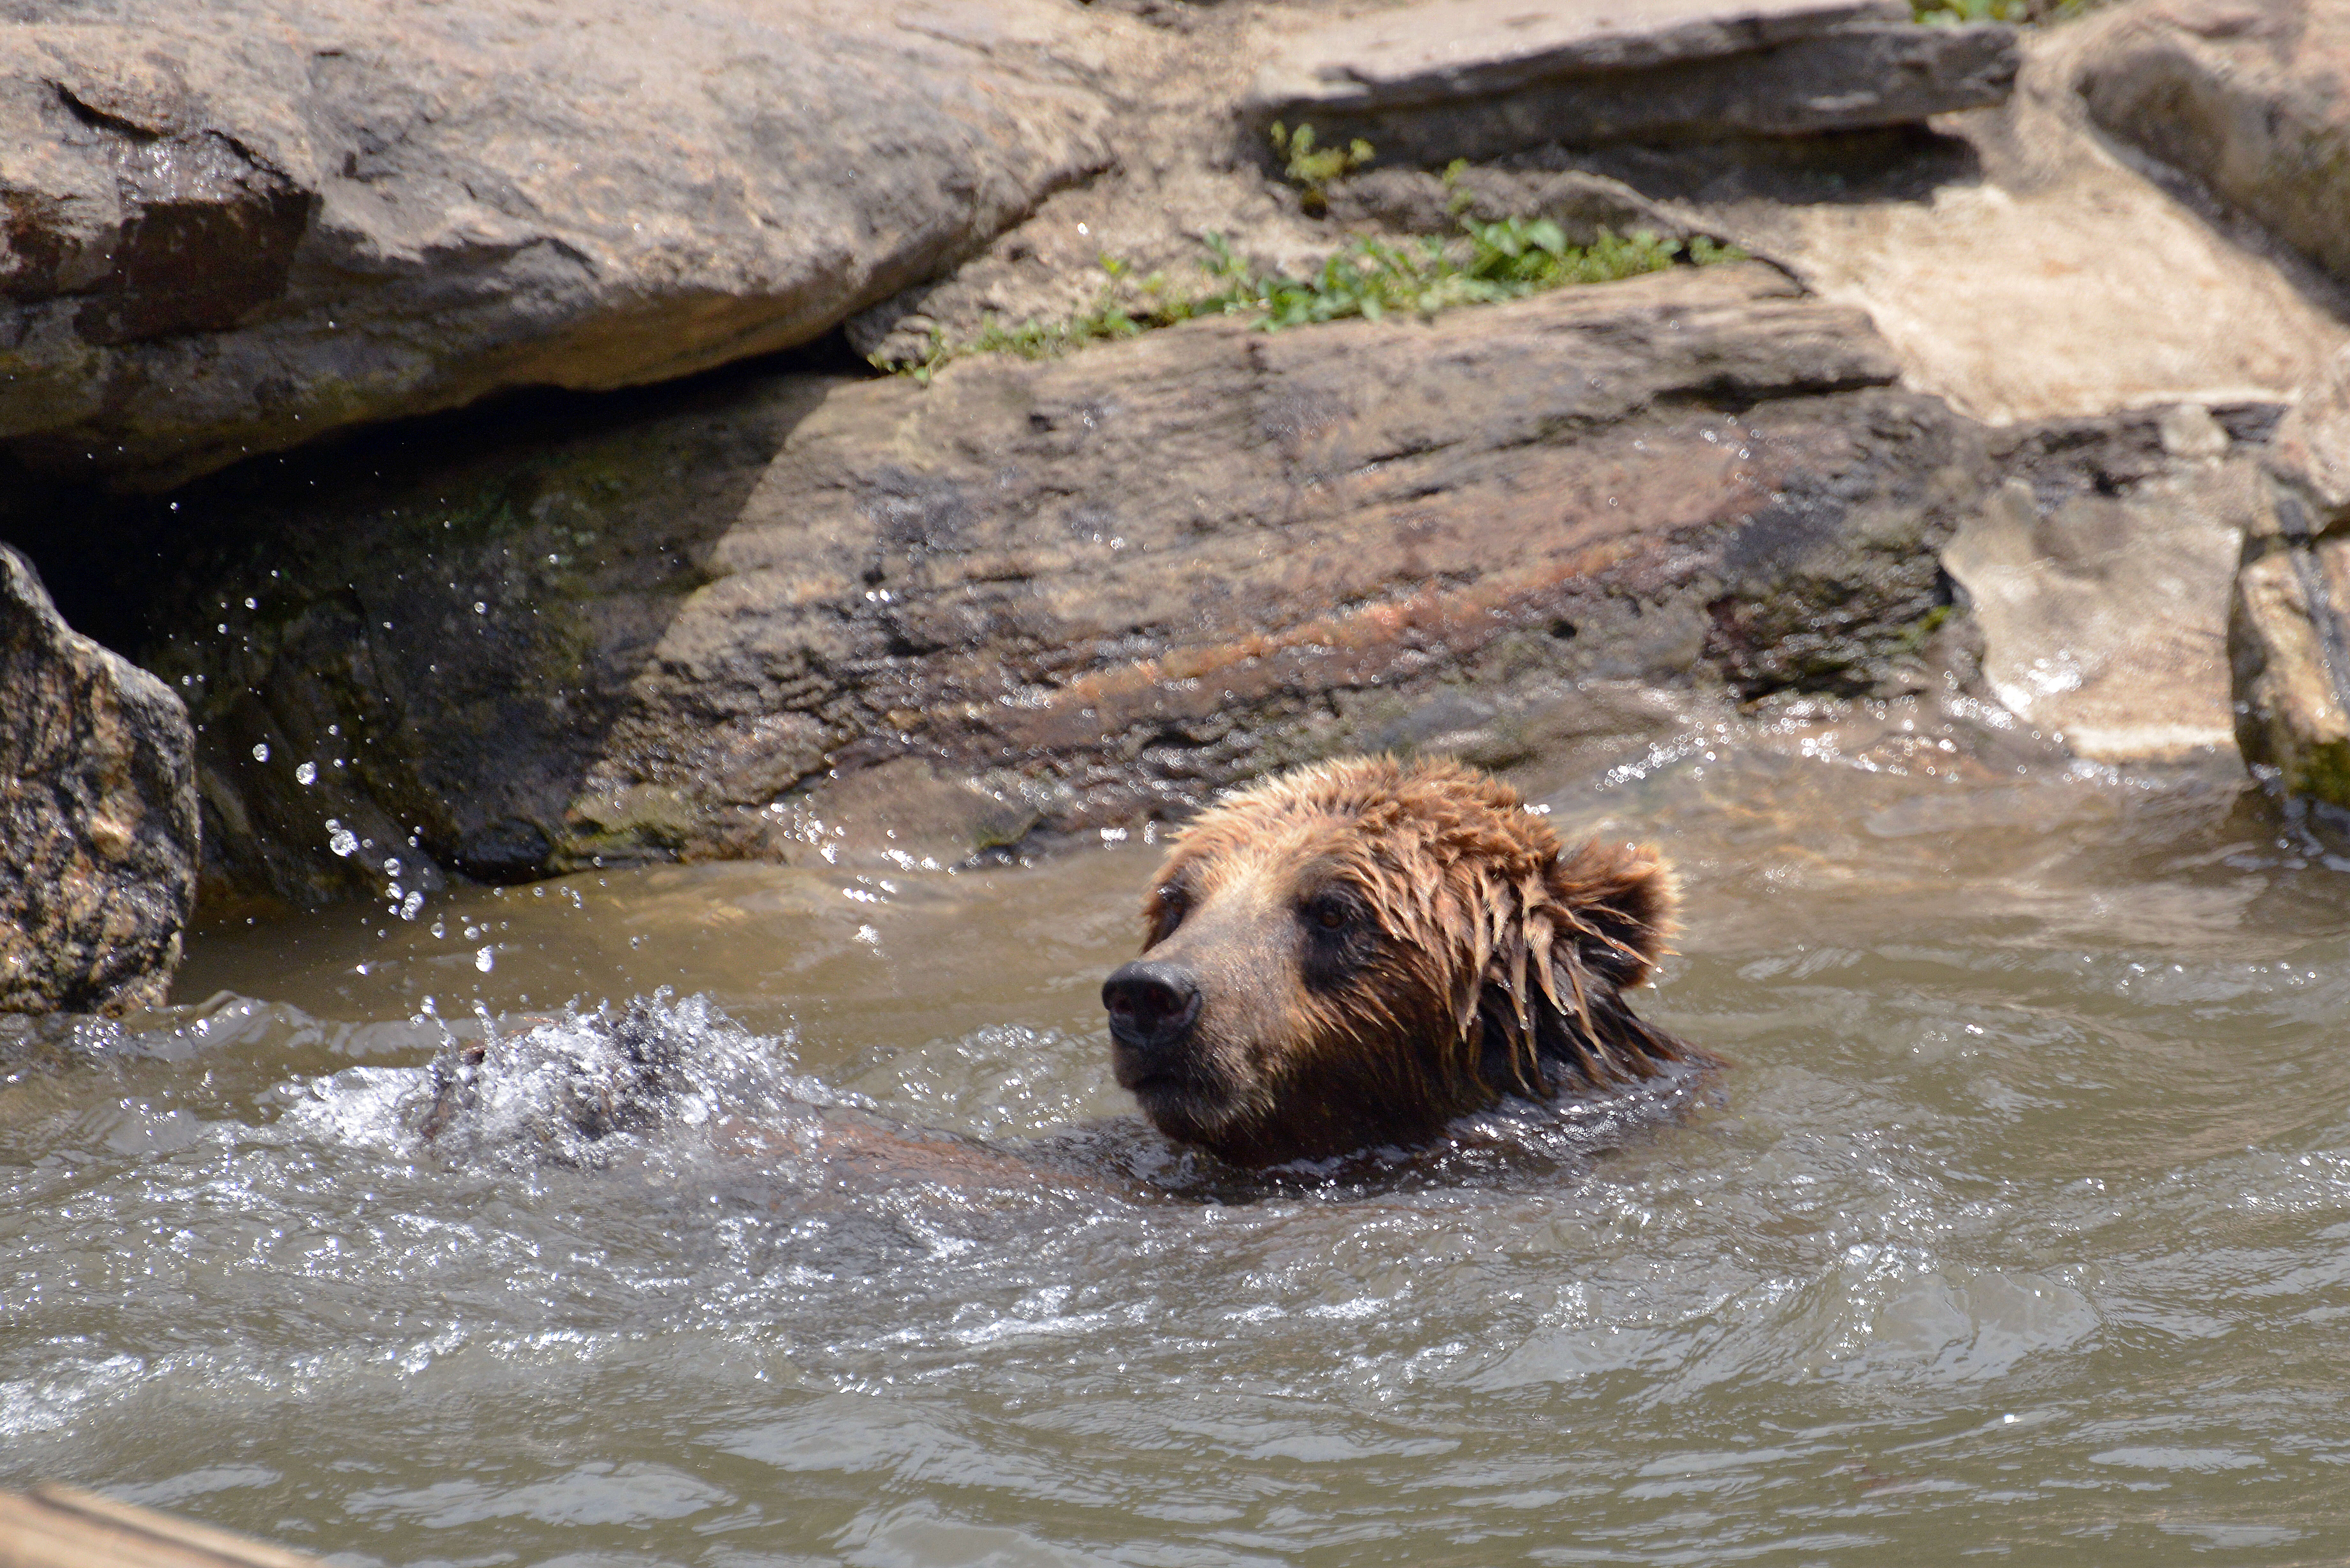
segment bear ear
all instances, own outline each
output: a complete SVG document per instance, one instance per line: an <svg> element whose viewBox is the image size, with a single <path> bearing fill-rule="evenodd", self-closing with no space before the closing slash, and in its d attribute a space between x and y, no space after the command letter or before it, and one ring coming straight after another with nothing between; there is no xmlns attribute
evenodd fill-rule
<svg viewBox="0 0 2350 1568"><path fill-rule="evenodd" d="M1679 928L1676 917L1677 891L1672 873L1654 846L1603 843L1596 838L1574 852L1559 854L1547 870L1550 898L1571 913L1576 950L1586 968L1608 979L1621 991L1642 983Z"/></svg>

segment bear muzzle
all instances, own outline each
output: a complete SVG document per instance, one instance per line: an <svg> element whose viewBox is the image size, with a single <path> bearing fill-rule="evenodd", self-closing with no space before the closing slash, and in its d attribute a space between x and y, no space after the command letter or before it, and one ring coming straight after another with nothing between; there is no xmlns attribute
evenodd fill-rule
<svg viewBox="0 0 2350 1568"><path fill-rule="evenodd" d="M1146 1062L1170 1054L1184 1043L1196 1026L1203 997L1199 980L1188 969L1163 961L1139 960L1122 966L1105 981L1102 995L1113 1039L1122 1061L1129 1052Z"/></svg>
<svg viewBox="0 0 2350 1568"><path fill-rule="evenodd" d="M1128 963L1113 973L1104 984L1103 998L1110 1023L1114 1075L1118 1083L1134 1095L1149 1120L1174 1137L1196 1141L1230 1116L1232 1090L1200 1026L1206 992L1200 978L1189 967L1147 958Z"/></svg>

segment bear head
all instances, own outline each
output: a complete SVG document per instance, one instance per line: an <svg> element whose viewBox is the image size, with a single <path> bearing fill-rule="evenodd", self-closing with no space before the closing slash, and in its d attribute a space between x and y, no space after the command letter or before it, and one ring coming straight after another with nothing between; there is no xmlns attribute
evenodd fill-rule
<svg viewBox="0 0 2350 1568"><path fill-rule="evenodd" d="M1144 954L1105 982L1117 1079L1163 1132L1238 1164L1259 1167L1430 1140L1451 1121L1513 1094L1535 1099L1633 1081L1695 1050L1633 1016L1621 993L1643 982L1674 928L1672 880L1653 848L1592 842L1571 853L1510 786L1459 763L1373 758L1315 764L1253 786L1209 809L1181 831L1144 899Z"/></svg>

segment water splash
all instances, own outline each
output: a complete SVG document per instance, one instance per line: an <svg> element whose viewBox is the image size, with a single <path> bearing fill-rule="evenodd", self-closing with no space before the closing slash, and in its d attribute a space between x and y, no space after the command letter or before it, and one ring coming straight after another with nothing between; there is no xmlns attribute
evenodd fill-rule
<svg viewBox="0 0 2350 1568"><path fill-rule="evenodd" d="M638 1151L707 1136L729 1122L785 1129L827 1107L863 1104L797 1072L794 1040L754 1033L730 1020L702 995L675 1000L666 988L620 1005L569 1006L558 1016L527 1021L519 1030L504 1030L484 1010L474 1026L443 1026L444 1045L430 1064L413 1069L354 1068L315 1082L286 1116L289 1127L333 1141L425 1152L459 1164L598 1166L623 1149Z"/></svg>

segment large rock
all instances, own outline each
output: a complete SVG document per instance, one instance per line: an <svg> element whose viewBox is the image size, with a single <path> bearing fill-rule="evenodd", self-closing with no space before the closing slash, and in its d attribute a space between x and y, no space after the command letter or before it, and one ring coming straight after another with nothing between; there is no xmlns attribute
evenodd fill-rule
<svg viewBox="0 0 2350 1568"><path fill-rule="evenodd" d="M1997 26L1918 27L1906 0L1559 0L1533 7L1517 0L1422 0L1308 29L1290 37L1263 67L1242 105L1246 125L1310 123L1325 142L1367 138L1384 158L1423 163L1484 159L1548 143L1661 142L1838 131L1921 122L1933 114L1997 103L2008 94L2019 62L2012 29Z"/></svg>
<svg viewBox="0 0 2350 1568"><path fill-rule="evenodd" d="M182 702L161 681L68 628L24 557L0 545L0 1012L120 1012L162 1001L195 898L198 831L190 722Z"/></svg>
<svg viewBox="0 0 2350 1568"><path fill-rule="evenodd" d="M615 0L360 4L355 0L63 0L0 30L0 441L38 468L151 488L358 421L452 407L518 385L606 389L661 379L801 342L967 254L1054 191L1108 164L1107 109L1090 88L1118 36L1116 23L1044 0L941 0L882 9L839 0L695 0L647 11Z"/></svg>
<svg viewBox="0 0 2350 1568"><path fill-rule="evenodd" d="M2091 421L2057 421L2005 433L1992 444L1993 460L2009 477L1949 543L1942 556L1981 628L1984 680L2004 706L2080 755L2110 762L2174 761L2234 748L2235 726L2227 650L2230 602L2243 539L2266 513L2259 463L2205 408L2190 404Z"/></svg>
<svg viewBox="0 0 2350 1568"><path fill-rule="evenodd" d="M2343 0L2149 0L2100 25L2078 80L2080 89L2097 122L2203 182L2341 278L2350 279L2350 99L2343 89L2350 61L2350 4Z"/></svg>
<svg viewBox="0 0 2350 1568"><path fill-rule="evenodd" d="M494 451L363 450L341 472L387 472L333 495L326 466L191 493L169 526L234 545L165 573L189 587L150 659L192 682L220 875L300 898L444 866L504 877L649 857L805 855L822 824L891 810L948 850L1185 809L1231 780L1340 748L1428 743L1502 763L1639 720L1617 684L1892 693L1921 683L1918 646L1939 610L1936 550L1983 491L1978 435L1935 400L1891 389L1896 368L1860 315L1804 297L1770 268L1748 265L1675 271L1415 322L1357 322L1276 334L1205 320L1048 363L966 359L930 385L767 375L597 423L562 413Z"/></svg>

